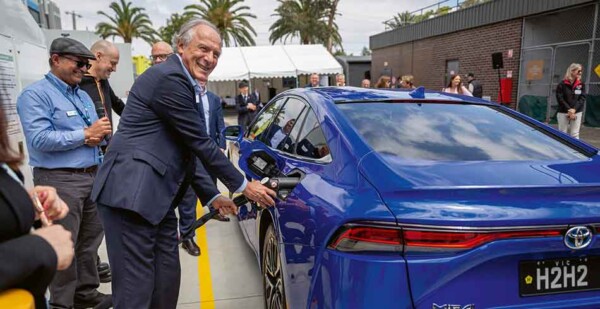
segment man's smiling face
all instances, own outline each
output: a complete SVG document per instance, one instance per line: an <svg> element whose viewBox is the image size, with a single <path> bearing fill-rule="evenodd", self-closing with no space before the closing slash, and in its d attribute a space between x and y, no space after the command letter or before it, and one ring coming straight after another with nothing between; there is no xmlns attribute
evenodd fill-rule
<svg viewBox="0 0 600 309"><path fill-rule="evenodd" d="M206 83L209 75L217 65L219 57L221 53L221 39L219 35L215 30L208 26L202 24L195 27L192 31L192 38L185 46L183 42L179 43L177 47L184 64L191 76L199 82Z"/></svg>

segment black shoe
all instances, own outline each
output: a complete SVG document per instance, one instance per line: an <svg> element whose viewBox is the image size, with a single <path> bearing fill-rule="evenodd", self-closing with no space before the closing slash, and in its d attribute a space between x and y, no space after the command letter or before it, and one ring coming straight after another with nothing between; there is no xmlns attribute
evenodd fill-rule
<svg viewBox="0 0 600 309"><path fill-rule="evenodd" d="M112 307L112 294L103 294L98 292L97 296L90 300L83 301L75 299L74 305L73 309L82 309L86 308L101 309L107 309Z"/></svg>
<svg viewBox="0 0 600 309"><path fill-rule="evenodd" d="M182 248L186 250L190 255L195 256L199 256L200 254L200 249L196 244L192 238L189 239L185 239L182 243Z"/></svg>
<svg viewBox="0 0 600 309"><path fill-rule="evenodd" d="M97 268L100 282L102 283L106 283L111 282L112 279L110 267L108 263L102 262L97 265Z"/></svg>
<svg viewBox="0 0 600 309"><path fill-rule="evenodd" d="M216 214L218 215L215 215L212 219L223 222L230 222L230 218L227 217L220 214Z"/></svg>

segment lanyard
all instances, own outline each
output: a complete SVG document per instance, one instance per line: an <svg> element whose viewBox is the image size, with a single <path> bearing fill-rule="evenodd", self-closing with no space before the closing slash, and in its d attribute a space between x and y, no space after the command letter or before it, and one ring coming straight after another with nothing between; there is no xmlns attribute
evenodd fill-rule
<svg viewBox="0 0 600 309"><path fill-rule="evenodd" d="M47 76L46 75L46 79L48 79L59 92L74 106L76 110L79 115L84 121L88 127L92 125L92 123L88 113L87 112L87 108L85 107L85 103L82 102L86 111L86 114L84 114L74 101L65 93L61 90L60 86L56 84L56 82ZM75 91L74 94L75 96Z"/></svg>
<svg viewBox="0 0 600 309"><path fill-rule="evenodd" d="M83 106L84 104L84 109L86 110L86 114L84 114L74 101L65 93L61 90L60 86L51 78L49 78L46 74L45 78L49 80L54 87L74 106L76 110L79 115L84 121L88 128L92 125L91 118L90 118L88 113L87 112L87 107L86 107L84 102L82 101ZM98 159L99 163L102 163L104 155L101 148L100 147L96 147L98 150ZM75 91L74 94L75 96Z"/></svg>

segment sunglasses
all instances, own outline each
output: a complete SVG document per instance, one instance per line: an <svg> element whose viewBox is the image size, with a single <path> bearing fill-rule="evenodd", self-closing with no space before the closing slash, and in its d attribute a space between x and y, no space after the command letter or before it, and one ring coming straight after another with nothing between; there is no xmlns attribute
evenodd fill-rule
<svg viewBox="0 0 600 309"><path fill-rule="evenodd" d="M62 55L59 56L70 60L74 62L78 68L82 68L85 67L87 71L88 70L91 68L91 64L87 61L76 59Z"/></svg>

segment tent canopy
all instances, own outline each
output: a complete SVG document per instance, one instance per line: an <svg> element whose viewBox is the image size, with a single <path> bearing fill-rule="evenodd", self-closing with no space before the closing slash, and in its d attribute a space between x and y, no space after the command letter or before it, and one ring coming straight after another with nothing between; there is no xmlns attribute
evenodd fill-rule
<svg viewBox="0 0 600 309"><path fill-rule="evenodd" d="M298 75L315 73L322 74L336 74L344 72L342 67L328 51L321 45L274 45L272 46L234 47L226 47L222 49L222 53L219 59L219 63L209 77L209 81L231 81L255 78L267 78L294 77Z"/></svg>

